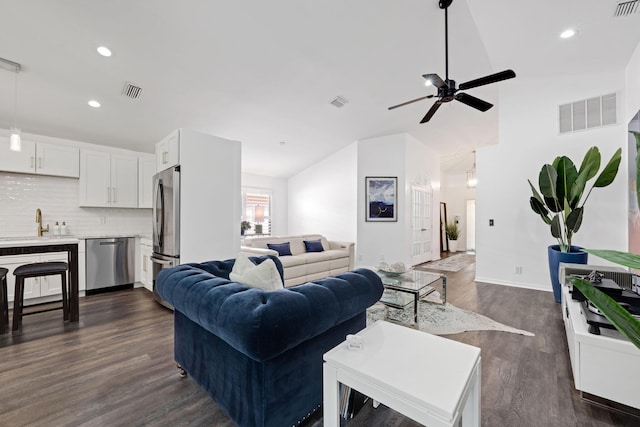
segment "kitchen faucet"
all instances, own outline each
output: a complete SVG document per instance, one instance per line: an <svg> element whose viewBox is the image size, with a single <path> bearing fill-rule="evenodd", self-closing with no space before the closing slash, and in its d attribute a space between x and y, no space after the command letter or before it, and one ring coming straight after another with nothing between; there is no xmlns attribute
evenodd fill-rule
<svg viewBox="0 0 640 427"><path fill-rule="evenodd" d="M38 224L38 236L43 236L43 232L49 232L49 224L47 224L46 228L42 228L42 214L40 208L36 208L36 221Z"/></svg>

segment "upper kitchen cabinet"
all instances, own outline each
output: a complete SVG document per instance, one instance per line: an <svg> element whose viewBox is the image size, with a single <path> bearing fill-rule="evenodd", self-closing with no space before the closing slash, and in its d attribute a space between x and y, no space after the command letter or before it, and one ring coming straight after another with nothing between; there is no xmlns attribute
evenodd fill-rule
<svg viewBox="0 0 640 427"><path fill-rule="evenodd" d="M9 148L9 138L5 137L0 137L0 170L12 172L36 174L56 176L78 178L79 176L79 150L77 147L31 141L22 139L20 152L11 151Z"/></svg>
<svg viewBox="0 0 640 427"><path fill-rule="evenodd" d="M151 154L150 156L140 156L138 159L138 208L152 208L152 198L153 200L152 192L153 178L156 168L156 163L154 158Z"/></svg>
<svg viewBox="0 0 640 427"><path fill-rule="evenodd" d="M159 172L173 166L178 165L180 160L179 155L179 129L176 130L156 144L156 171Z"/></svg>
<svg viewBox="0 0 640 427"><path fill-rule="evenodd" d="M79 205L85 207L113 207L134 208L138 207L138 157L124 154L97 151L81 150L80 157Z"/></svg>

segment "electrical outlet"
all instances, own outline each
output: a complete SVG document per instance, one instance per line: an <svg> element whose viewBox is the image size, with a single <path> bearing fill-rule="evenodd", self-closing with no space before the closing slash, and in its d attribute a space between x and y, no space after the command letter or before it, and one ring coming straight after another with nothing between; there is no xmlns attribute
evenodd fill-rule
<svg viewBox="0 0 640 427"><path fill-rule="evenodd" d="M489 226L494 226L494 219L489 219Z"/></svg>
<svg viewBox="0 0 640 427"><path fill-rule="evenodd" d="M515 274L522 274L523 271L523 267L521 266L515 266Z"/></svg>

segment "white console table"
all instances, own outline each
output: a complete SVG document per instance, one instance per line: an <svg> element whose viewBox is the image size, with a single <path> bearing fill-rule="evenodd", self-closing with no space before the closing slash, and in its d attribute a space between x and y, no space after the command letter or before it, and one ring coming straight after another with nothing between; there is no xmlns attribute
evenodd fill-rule
<svg viewBox="0 0 640 427"><path fill-rule="evenodd" d="M446 427L459 426L461 421L464 426L480 426L481 360L479 348L383 321L379 321L356 334L364 339L363 349L348 349L345 341L324 354L323 385L324 427L339 427L339 383L344 384L424 425L435 427Z"/></svg>
<svg viewBox="0 0 640 427"><path fill-rule="evenodd" d="M640 350L619 334L617 330L608 330L600 328L602 335L595 335L588 332L588 325L582 312L583 308L579 302L573 300L568 286L563 286L562 297L562 310L575 386L578 390L635 408L640 409L640 399L638 395L638 387L640 383Z"/></svg>

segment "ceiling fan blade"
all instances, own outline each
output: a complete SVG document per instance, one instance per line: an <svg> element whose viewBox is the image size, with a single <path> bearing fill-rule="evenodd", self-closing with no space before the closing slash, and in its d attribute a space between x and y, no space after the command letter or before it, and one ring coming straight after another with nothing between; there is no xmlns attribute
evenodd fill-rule
<svg viewBox="0 0 640 427"><path fill-rule="evenodd" d="M430 98L434 97L436 95L429 95L422 97L404 102L400 104L389 107L388 106L388 110L391 110L400 107L419 101Z"/></svg>
<svg viewBox="0 0 640 427"><path fill-rule="evenodd" d="M455 95L455 99L467 105L484 112L490 109L494 105L492 104L480 99L465 93L459 93Z"/></svg>
<svg viewBox="0 0 640 427"><path fill-rule="evenodd" d="M459 90L465 90L476 87L497 82L500 81L516 77L515 71L511 70L506 70L501 72L500 72L473 80L463 83L459 85Z"/></svg>
<svg viewBox="0 0 640 427"><path fill-rule="evenodd" d="M432 85L438 88L445 87L446 85L444 81L436 74L426 74L422 76L427 80L431 81Z"/></svg>
<svg viewBox="0 0 640 427"><path fill-rule="evenodd" d="M420 120L420 124L428 122L432 117L441 105L443 103L441 100L437 100L432 106L421 121Z"/></svg>

